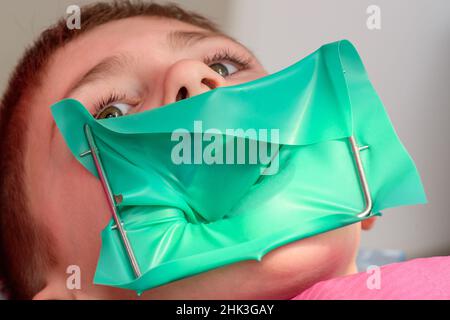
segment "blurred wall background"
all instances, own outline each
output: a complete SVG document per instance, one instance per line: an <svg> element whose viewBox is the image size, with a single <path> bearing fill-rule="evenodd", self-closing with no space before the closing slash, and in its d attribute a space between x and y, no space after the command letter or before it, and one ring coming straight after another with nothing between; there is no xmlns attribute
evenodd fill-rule
<svg viewBox="0 0 450 320"><path fill-rule="evenodd" d="M408 258L450 254L450 191L450 126L450 1L446 0L390 0L348 0L344 1L320 0L309 1L277 0L187 0L173 2L206 15L221 25L223 29L253 50L270 72L277 71L304 57L324 43L346 38L356 45L365 63L372 81L384 103L398 134L414 159L422 177L429 201L427 205L386 210L372 231L363 233L362 246L369 248L405 249ZM38 1L13 0L0 2L0 92L4 90L8 76L24 49L43 29L65 14L67 6L74 4L82 5L93 1L42 0ZM381 30L369 30L365 23L369 15L366 11L369 5L377 5L381 10Z"/></svg>

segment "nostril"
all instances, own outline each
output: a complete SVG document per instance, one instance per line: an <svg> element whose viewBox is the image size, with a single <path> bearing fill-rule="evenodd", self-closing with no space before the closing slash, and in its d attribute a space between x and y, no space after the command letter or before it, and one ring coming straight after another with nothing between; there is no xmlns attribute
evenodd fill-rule
<svg viewBox="0 0 450 320"><path fill-rule="evenodd" d="M188 96L188 92L186 87L181 87L183 88L180 88L177 94L176 98L176 102L187 98Z"/></svg>
<svg viewBox="0 0 450 320"><path fill-rule="evenodd" d="M216 82L215 82L212 80L205 78L200 81L211 89L211 90L216 88L217 86Z"/></svg>

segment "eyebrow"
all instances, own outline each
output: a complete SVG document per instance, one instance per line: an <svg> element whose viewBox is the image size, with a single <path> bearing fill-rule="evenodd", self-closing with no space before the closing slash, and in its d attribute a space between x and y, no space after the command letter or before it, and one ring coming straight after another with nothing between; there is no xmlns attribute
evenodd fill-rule
<svg viewBox="0 0 450 320"><path fill-rule="evenodd" d="M206 31L208 32L202 31L181 31L172 31L168 33L166 38L171 48L175 50L191 46L204 39L209 38L221 37L237 42L230 37L218 32Z"/></svg>
<svg viewBox="0 0 450 320"><path fill-rule="evenodd" d="M92 68L71 88L69 92L73 92L82 87L92 82L96 81L105 77L106 76L115 74L120 72L128 66L129 66L133 63L133 59L130 55L126 54L119 54L117 55L108 57L104 59L99 63Z"/></svg>

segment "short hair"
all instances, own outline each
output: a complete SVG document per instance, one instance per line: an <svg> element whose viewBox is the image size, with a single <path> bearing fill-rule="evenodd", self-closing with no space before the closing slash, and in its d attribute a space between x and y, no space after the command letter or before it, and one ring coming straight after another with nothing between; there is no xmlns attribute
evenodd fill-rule
<svg viewBox="0 0 450 320"><path fill-rule="evenodd" d="M61 18L57 23L44 31L34 43L25 52L12 73L6 90L0 102L0 241L0 278L3 284L3 290L10 299L30 299L45 286L45 274L49 269L57 264L53 246L52 235L44 224L33 218L29 211L28 200L24 178L24 152L27 141L25 134L29 117L27 111L32 105L31 101L38 87L50 57L57 50L77 37L96 27L111 21L140 16L174 19L215 32L220 32L215 24L201 15L184 10L174 4L165 5L126 0L128 1L101 2L81 7L81 29L67 29L65 18Z"/></svg>

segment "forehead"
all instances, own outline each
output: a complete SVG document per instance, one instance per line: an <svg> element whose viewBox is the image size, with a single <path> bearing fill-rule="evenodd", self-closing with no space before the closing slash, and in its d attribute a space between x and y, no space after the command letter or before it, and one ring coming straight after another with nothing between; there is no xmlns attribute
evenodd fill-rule
<svg viewBox="0 0 450 320"><path fill-rule="evenodd" d="M171 19L154 17L135 17L109 22L103 25L96 27L70 42L65 46L59 49L53 56L48 68L46 83L52 86L55 92L64 92L72 83L68 80L77 81L77 76L93 67L100 61L107 56L111 56L118 53L128 52L132 54L147 54L148 58L156 59L159 57L163 57L167 54L170 44L167 40L169 33L180 30L189 32L206 31L202 28L179 21ZM62 71L64 75L65 82L60 81ZM58 73L53 78L54 73Z"/></svg>

